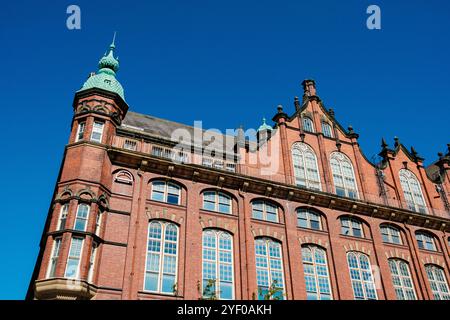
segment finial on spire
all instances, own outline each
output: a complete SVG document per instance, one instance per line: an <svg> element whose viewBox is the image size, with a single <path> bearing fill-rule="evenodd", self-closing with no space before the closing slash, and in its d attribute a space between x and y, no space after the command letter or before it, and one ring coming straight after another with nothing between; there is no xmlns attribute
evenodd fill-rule
<svg viewBox="0 0 450 320"><path fill-rule="evenodd" d="M383 136L381 143L381 145L382 149L388 148L387 147L388 145L385 140Z"/></svg>
<svg viewBox="0 0 450 320"><path fill-rule="evenodd" d="M110 48L115 48L115 42L116 36L116 32L115 30L113 37L112 44L111 42Z"/></svg>

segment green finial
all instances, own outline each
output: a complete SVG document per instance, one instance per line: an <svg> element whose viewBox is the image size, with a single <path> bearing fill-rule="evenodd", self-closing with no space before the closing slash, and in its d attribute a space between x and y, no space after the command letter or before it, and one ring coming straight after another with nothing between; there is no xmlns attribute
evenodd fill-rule
<svg viewBox="0 0 450 320"><path fill-rule="evenodd" d="M269 125L266 124L266 119L267 118L263 117L263 124L259 127L258 132L264 130L271 131L273 128Z"/></svg>
<svg viewBox="0 0 450 320"><path fill-rule="evenodd" d="M111 45L110 43L109 49L100 60L98 64L99 71L94 75L89 77L84 84L80 91L92 88L98 88L106 90L117 93L125 100L124 96L124 92L123 88L116 78L116 73L119 69L119 58L114 56L114 52L116 47L115 43L116 37L116 33L115 31Z"/></svg>

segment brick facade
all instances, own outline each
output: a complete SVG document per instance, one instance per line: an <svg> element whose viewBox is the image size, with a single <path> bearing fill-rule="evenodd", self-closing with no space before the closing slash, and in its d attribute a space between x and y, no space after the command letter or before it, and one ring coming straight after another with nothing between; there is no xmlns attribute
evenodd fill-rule
<svg viewBox="0 0 450 320"><path fill-rule="evenodd" d="M440 159L427 168L414 149L410 153L397 139L392 150L383 142L380 164L374 164L365 157L358 144L358 136L350 127L347 131L338 124L332 110L326 109L317 94L314 80L303 81L304 91L303 101L295 100L295 112L289 117L280 106L274 118L274 129L266 140L261 137L258 142L235 139L233 160L221 160L234 163L233 171L202 165L202 148L192 148L187 163L175 162L152 153L153 148L174 146L168 137L127 124L127 118L138 115L128 113L128 106L118 94L95 88L78 92L75 96L72 128L41 243L41 249L27 298L32 299L200 299L198 284L202 279L202 231L212 228L226 231L233 236L234 299L253 299L257 294L255 239L268 237L281 244L285 295L286 299L307 299L301 247L310 243L325 250L333 299L354 299L346 252L361 252L368 256L377 288L377 299L397 299L387 259L398 258L408 264L417 299L434 299L424 265L435 265L443 269L448 284L450 278L449 209L446 205L450 190L449 174L450 154L440 155ZM149 221L170 221L178 227L176 292L163 294L144 290ZM295 143L305 143L316 154L321 191L296 186L293 159L290 151ZM336 195L330 160L332 152L345 153L353 167L358 195L356 199ZM420 183L427 214L411 211L404 196L399 175L401 169L410 170ZM173 182L181 187L179 205L150 200L152 182L159 179ZM204 190L219 190L231 198L231 215L202 209ZM252 200L263 199L278 206L279 222L262 221L252 217ZM83 239L77 280L65 278L72 236ZM297 208L314 208L320 215L322 231L298 227ZM361 222L364 238L342 235L340 217L351 217ZM402 244L384 243L380 230L382 224L393 225L399 230ZM75 230L74 225L79 203L87 203L90 208L85 231ZM436 251L420 249L416 240L416 231L423 231L435 238ZM250 159L267 150L278 150L272 156L279 165L269 169L258 156L255 162ZM54 276L48 277L55 238L62 238ZM101 143L90 141L94 120L104 123ZM68 203L66 227L58 231L61 207ZM93 243L98 244L91 279L88 278ZM316 132L307 132L303 126L303 117L310 117ZM326 137L321 130L323 121L332 127L332 137ZM78 125L81 121L86 123L83 139L77 141ZM97 216L101 213L100 228L96 231ZM125 148L126 140L132 141L131 148Z"/></svg>

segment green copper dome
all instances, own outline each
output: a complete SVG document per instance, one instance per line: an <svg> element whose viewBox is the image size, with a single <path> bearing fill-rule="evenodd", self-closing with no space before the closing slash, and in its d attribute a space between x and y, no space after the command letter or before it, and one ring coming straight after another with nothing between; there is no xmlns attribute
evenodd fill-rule
<svg viewBox="0 0 450 320"><path fill-rule="evenodd" d="M124 90L122 86L116 78L116 73L119 68L119 61L118 57L114 57L115 43L115 33L114 35L113 41L111 44L108 51L100 60L98 66L99 69L97 73L91 75L86 81L83 85L79 92L85 90L93 88L98 88L106 90L112 92L117 93L125 101Z"/></svg>
<svg viewBox="0 0 450 320"><path fill-rule="evenodd" d="M261 131L265 130L267 131L271 131L274 129L271 126L266 124L266 118L263 118L263 124L259 127L258 132Z"/></svg>

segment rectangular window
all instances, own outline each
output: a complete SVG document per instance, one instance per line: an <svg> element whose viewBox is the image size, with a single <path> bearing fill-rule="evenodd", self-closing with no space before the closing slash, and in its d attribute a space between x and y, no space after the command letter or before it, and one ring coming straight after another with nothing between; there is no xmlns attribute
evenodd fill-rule
<svg viewBox="0 0 450 320"><path fill-rule="evenodd" d="M95 235L100 236L101 226L101 224L103 212L99 209L96 219Z"/></svg>
<svg viewBox="0 0 450 320"><path fill-rule="evenodd" d="M73 237L72 239L66 266L65 277L68 278L78 278L79 276L79 265L80 263L83 244L83 238Z"/></svg>
<svg viewBox="0 0 450 320"><path fill-rule="evenodd" d="M56 273L56 268L59 257L61 242L62 238L55 238L54 241L51 257L48 271L47 278L50 278L55 277Z"/></svg>
<svg viewBox="0 0 450 320"><path fill-rule="evenodd" d="M92 141L100 143L102 142L102 136L103 132L104 124L103 122L95 121L94 122L91 137L91 141Z"/></svg>
<svg viewBox="0 0 450 320"><path fill-rule="evenodd" d="M135 151L137 148L137 142L133 140L130 140L126 139L124 143L124 149L131 150L131 151Z"/></svg>
<svg viewBox="0 0 450 320"><path fill-rule="evenodd" d="M85 122L80 122L78 125L76 139L75 141L77 142L83 140L86 124Z"/></svg>
<svg viewBox="0 0 450 320"><path fill-rule="evenodd" d="M92 247L92 249L89 263L88 278L88 282L92 282L94 273L95 262L98 245L96 242L93 242Z"/></svg>
<svg viewBox="0 0 450 320"><path fill-rule="evenodd" d="M78 207L75 222L74 229L80 231L86 231L89 213L89 206L86 204L80 204Z"/></svg>
<svg viewBox="0 0 450 320"><path fill-rule="evenodd" d="M57 230L61 230L65 229L69 205L68 204L64 204L61 208L60 215L59 219L58 224Z"/></svg>

